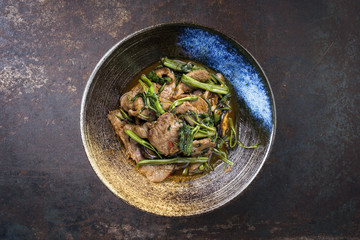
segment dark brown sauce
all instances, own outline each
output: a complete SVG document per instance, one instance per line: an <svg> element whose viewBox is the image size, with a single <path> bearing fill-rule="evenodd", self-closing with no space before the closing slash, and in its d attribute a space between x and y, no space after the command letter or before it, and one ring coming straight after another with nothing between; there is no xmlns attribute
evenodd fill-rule
<svg viewBox="0 0 360 240"><path fill-rule="evenodd" d="M124 93L129 91L131 90L139 84L138 80L140 79L143 74L147 75L153 70L158 67L162 65L161 61L158 61L145 68L139 73L136 75L132 81L130 81L124 90ZM181 169L176 171L170 176L167 179L171 181L180 181L178 182L194 179L202 176L206 174L207 174L207 172L191 175L185 175L187 176L182 175L182 173L183 169ZM191 62L199 66L201 66L205 68L210 72L214 74L216 74L217 73L213 70L204 65L197 62L191 60L181 59L174 59L186 63ZM235 116L235 111L232 109L236 109L234 101L235 102L233 98L231 98L230 103L231 109L228 116L232 118L235 125L236 121ZM210 160L210 163L214 168L218 166L221 162L221 160L214 154L212 154L212 156ZM228 87L230 84L226 79L226 83ZM222 150L225 150L226 148L227 147L223 146ZM229 129L226 133L226 135L229 135ZM211 96L209 100L210 102L211 100ZM212 94L213 96L216 94Z"/></svg>
<svg viewBox="0 0 360 240"><path fill-rule="evenodd" d="M160 63L162 62L158 61L145 68L133 78L134 79L130 81L124 89L124 93L125 93L131 90L140 83L139 82L138 80L140 80L142 74L143 76L143 74L147 75L153 70L162 64Z"/></svg>

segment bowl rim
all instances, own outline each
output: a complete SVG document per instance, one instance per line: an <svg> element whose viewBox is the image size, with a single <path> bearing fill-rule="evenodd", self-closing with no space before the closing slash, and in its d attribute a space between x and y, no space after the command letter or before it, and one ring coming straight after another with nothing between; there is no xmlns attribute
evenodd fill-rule
<svg viewBox="0 0 360 240"><path fill-rule="evenodd" d="M129 205L144 212L150 213L155 215L159 215L171 217L184 217L204 214L224 207L244 193L244 192L257 176L263 167L264 163L268 159L273 147L276 133L277 123L276 105L273 91L264 70L257 60L243 45L238 42L231 36L213 28L188 22L171 22L167 23L162 23L149 26L136 31L124 37L110 48L101 58L94 68L85 86L82 96L80 114L80 127L81 137L86 156L97 176L106 187L116 196ZM91 86L98 71L103 64L108 58L121 44L134 37L150 30L156 29L162 27L190 27L205 30L216 34L238 46L245 51L245 53L249 55L254 62L266 81L268 90L270 94L270 99L272 110L272 124L269 139L269 145L259 166L240 191L220 203L215 205L200 212L196 212L186 215L165 215L152 212L139 208L122 198L119 194L106 179L92 157L87 144L87 139L85 134L86 130L85 117L85 109L87 97Z"/></svg>

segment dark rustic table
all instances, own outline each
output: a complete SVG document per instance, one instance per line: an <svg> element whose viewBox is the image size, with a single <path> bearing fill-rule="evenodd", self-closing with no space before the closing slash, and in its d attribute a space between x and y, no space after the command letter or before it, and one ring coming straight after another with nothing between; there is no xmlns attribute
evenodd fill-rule
<svg viewBox="0 0 360 240"><path fill-rule="evenodd" d="M251 238L300 239L360 239L360 131L359 127L360 91L360 1L108 1L52 1L46 0L30 1L2 0L0 7L0 239L175 239L246 239ZM195 23L215 28L234 38L249 50L261 64L271 83L277 106L278 127L274 147L268 160L250 187L238 198L225 207L205 215L185 218L169 218L152 215L133 208L114 196L100 181L87 160L80 137L79 116L82 93L93 68L107 50L122 38L135 31L159 23L184 21Z"/></svg>

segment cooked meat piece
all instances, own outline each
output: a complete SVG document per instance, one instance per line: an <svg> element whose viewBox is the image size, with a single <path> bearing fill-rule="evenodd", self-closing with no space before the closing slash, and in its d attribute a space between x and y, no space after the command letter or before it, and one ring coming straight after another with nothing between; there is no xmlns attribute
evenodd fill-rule
<svg viewBox="0 0 360 240"><path fill-rule="evenodd" d="M196 109L190 102L185 102L183 103L177 107L175 109L175 113L178 114L184 114L188 111L194 111L195 113Z"/></svg>
<svg viewBox="0 0 360 240"><path fill-rule="evenodd" d="M114 129L116 134L119 135L123 128L126 123L126 122L120 120L116 115L116 114L121 116L121 114L119 110L115 110L108 113L108 118L112 125Z"/></svg>
<svg viewBox="0 0 360 240"><path fill-rule="evenodd" d="M120 104L121 108L128 112L129 116L135 116L147 121L151 121L155 120L156 117L151 111L147 109L143 109L143 110L139 116L141 110L144 106L143 98L139 97L137 98L133 101L130 100L138 94L138 93L143 92L142 86L138 83L132 90L126 93L122 96L120 100Z"/></svg>
<svg viewBox="0 0 360 240"><path fill-rule="evenodd" d="M176 85L176 80L172 80L169 84L166 84L164 88L160 94L159 97L169 99L171 99L175 89Z"/></svg>
<svg viewBox="0 0 360 240"><path fill-rule="evenodd" d="M207 90L205 91L197 90L192 93L194 94L192 95L201 96L209 101L211 105L212 111L216 109L216 106L218 102L218 95Z"/></svg>
<svg viewBox="0 0 360 240"><path fill-rule="evenodd" d="M187 74L187 76L188 76L196 80L201 82L205 82L211 78L209 72L208 72L205 70L195 70L197 71L193 71Z"/></svg>
<svg viewBox="0 0 360 240"><path fill-rule="evenodd" d="M134 110L136 109L135 105L135 101L131 101L132 98L136 96L136 94L137 94L143 91L143 90L140 84L138 84L130 91L125 93L120 99L120 104L121 108L128 112L130 110Z"/></svg>
<svg viewBox="0 0 360 240"><path fill-rule="evenodd" d="M201 113L207 113L208 111L208 105L205 100L200 97L198 97L198 99L194 101L187 101L175 108L175 113L180 114L184 114L188 111L193 111L198 114Z"/></svg>
<svg viewBox="0 0 360 240"><path fill-rule="evenodd" d="M193 173L197 168L198 170L198 167L202 164L198 163L191 163L189 167L189 173Z"/></svg>
<svg viewBox="0 0 360 240"><path fill-rule="evenodd" d="M143 99L139 97L140 98L135 99L134 103L135 103L136 110L129 110L129 115L138 117L139 118L143 120L148 121L150 122L155 120L157 115L145 107L141 112L141 110L144 106L144 104Z"/></svg>
<svg viewBox="0 0 360 240"><path fill-rule="evenodd" d="M121 131L120 135L119 136L123 143L125 147L127 154L129 154L130 158L137 162L142 159L144 159L140 149L140 145L134 140L127 135L124 131Z"/></svg>
<svg viewBox="0 0 360 240"><path fill-rule="evenodd" d="M229 112L226 112L223 118L222 117L221 128L221 136L224 137L226 133L226 132L229 128Z"/></svg>
<svg viewBox="0 0 360 240"><path fill-rule="evenodd" d="M132 103L133 103L132 108L128 110L129 115L133 116L137 116L140 112L140 111L144 106L144 102L142 98L140 97L136 98ZM126 100L126 102L131 102L131 100ZM122 104L121 106L123 107ZM123 100L122 98L121 100Z"/></svg>
<svg viewBox="0 0 360 240"><path fill-rule="evenodd" d="M158 166L152 165L144 165L139 168L139 171L145 175L151 182L161 182L165 179L170 175L174 168L174 165L156 165Z"/></svg>
<svg viewBox="0 0 360 240"><path fill-rule="evenodd" d="M168 77L172 79L170 80L176 80L175 76L169 68L165 67L161 68L155 70L155 74L159 77Z"/></svg>
<svg viewBox="0 0 360 240"><path fill-rule="evenodd" d="M189 93L193 91L194 89L194 88L185 84L181 82L179 82L179 83L176 87L175 92L173 96L173 99L177 99L182 98L184 93Z"/></svg>
<svg viewBox="0 0 360 240"><path fill-rule="evenodd" d="M212 150L215 146L215 142L211 142L210 138L204 138L206 139L197 140L193 141L193 147L191 156L209 156Z"/></svg>
<svg viewBox="0 0 360 240"><path fill-rule="evenodd" d="M197 90L195 90L192 94L192 95L199 96L203 96L204 98L204 94L206 96L205 92L206 93L208 91L204 91L199 89Z"/></svg>
<svg viewBox="0 0 360 240"><path fill-rule="evenodd" d="M193 78L198 81L203 82L204 82L211 78L210 77L209 73L205 70L197 70L186 74L186 75ZM174 99L176 99L180 98L181 95L185 93L189 93L196 89L181 82L177 85L177 86L175 90Z"/></svg>
<svg viewBox="0 0 360 240"><path fill-rule="evenodd" d="M224 77L221 73L217 73L216 76L218 78L222 81L225 82L225 78Z"/></svg>
<svg viewBox="0 0 360 240"><path fill-rule="evenodd" d="M204 99L200 97L198 97L198 99L194 101L189 102L198 110L194 111L197 113L207 113L208 111L208 105Z"/></svg>
<svg viewBox="0 0 360 240"><path fill-rule="evenodd" d="M165 113L159 117L156 123L150 130L149 134L149 138L148 138L150 142L158 151L166 156L171 155L179 151L178 145L179 133L179 129L182 125L174 115L170 113Z"/></svg>
<svg viewBox="0 0 360 240"><path fill-rule="evenodd" d="M150 128L152 127L153 123L151 122L146 122L142 125L128 124L125 125L124 130L129 129L132 131L141 138L148 138Z"/></svg>
<svg viewBox="0 0 360 240"><path fill-rule="evenodd" d="M127 154L129 154L130 158L136 161L136 162L142 159L143 159L143 157L140 150L140 145L135 141L128 136L124 131L127 127L127 125L132 125L130 124L126 124L114 115L120 113L118 112L120 111L116 110L114 111L113 111L108 114L108 118L110 121L115 130L115 133L119 136L123 143L125 147Z"/></svg>
<svg viewBox="0 0 360 240"><path fill-rule="evenodd" d="M213 112L216 108L218 101L218 95L215 93L210 93L208 97L205 99L208 99L212 107L211 106Z"/></svg>
<svg viewBox="0 0 360 240"><path fill-rule="evenodd" d="M164 98L159 98L161 104L164 110L167 110L170 106L172 103L173 102L169 100Z"/></svg>
<svg viewBox="0 0 360 240"><path fill-rule="evenodd" d="M171 99L172 96L174 92L176 85L176 80L175 76L171 71L169 68L167 68L163 67L165 68L156 69L155 72L158 77L169 77L171 80L171 82L165 85L164 89L161 92L159 96L159 97L167 99Z"/></svg>

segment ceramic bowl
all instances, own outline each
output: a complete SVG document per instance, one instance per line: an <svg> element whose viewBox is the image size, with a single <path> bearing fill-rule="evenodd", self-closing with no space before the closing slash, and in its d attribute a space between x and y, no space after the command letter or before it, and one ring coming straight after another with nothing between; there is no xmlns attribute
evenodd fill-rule
<svg viewBox="0 0 360 240"><path fill-rule="evenodd" d="M102 182L117 196L127 203L145 211L164 216L187 216L199 214L211 211L224 205L239 195L253 180L260 170L269 154L274 139L276 124L276 118L274 98L268 80L257 62L244 47L229 37L213 29L197 25L180 23L158 25L141 30L132 34L119 42L104 55L95 68L89 79L82 99L80 123L83 144L91 165ZM165 56L172 58L180 58L193 60L201 63L224 75L229 81L233 87L232 91L236 102L236 129L243 144L252 145L259 141L259 147L255 149L246 149L238 146L230 152L229 157L235 164L230 172L224 173L223 163L216 167L213 172L189 181L165 181L161 183L151 183L132 165L126 157L126 153L115 134L110 123L107 118L107 112L119 108L119 99L128 83L144 68L158 61Z"/></svg>

